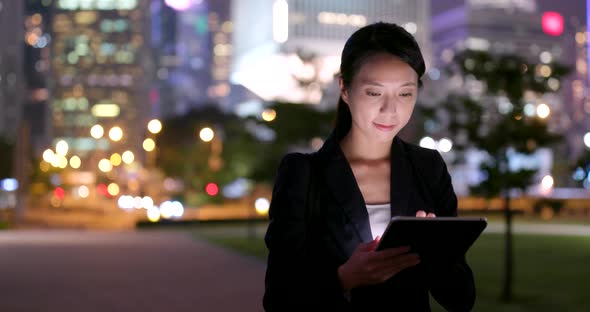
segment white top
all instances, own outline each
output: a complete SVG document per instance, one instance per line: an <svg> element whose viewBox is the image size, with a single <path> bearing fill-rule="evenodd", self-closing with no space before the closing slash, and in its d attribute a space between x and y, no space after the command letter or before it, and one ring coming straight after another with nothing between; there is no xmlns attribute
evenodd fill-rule
<svg viewBox="0 0 590 312"><path fill-rule="evenodd" d="M369 217L371 231L374 239L378 236L381 236L385 230L391 218L391 207L390 202L386 204L371 205L367 204L366 206Z"/></svg>

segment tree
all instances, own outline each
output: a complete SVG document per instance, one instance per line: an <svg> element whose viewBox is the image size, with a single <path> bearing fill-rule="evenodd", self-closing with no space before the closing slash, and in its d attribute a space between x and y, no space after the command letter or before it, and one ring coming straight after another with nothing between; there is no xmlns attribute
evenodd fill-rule
<svg viewBox="0 0 590 312"><path fill-rule="evenodd" d="M220 186L231 182L240 177L248 177L258 157L257 152L258 141L247 130L242 119L235 115L226 113L218 109L213 102L200 108L189 112L185 115L164 120L162 132L158 135L157 163L166 175L182 179L187 191L199 194L200 201L221 200L221 196L211 197L205 196L203 191L208 183L214 182ZM199 137L199 131L206 126L213 129L216 142L202 142ZM216 160L217 164L211 163L212 158ZM214 150L216 147L219 151Z"/></svg>
<svg viewBox="0 0 590 312"><path fill-rule="evenodd" d="M558 141L560 135L549 131L547 116L533 116L525 110L526 104L525 95L540 98L544 93L557 91L559 87L559 79L568 73L569 69L556 63L546 64L532 64L517 55L493 55L486 52L466 50L456 55L453 61L446 70L447 74L467 83L462 91L454 91L436 108L426 109L426 113L432 116L441 116L439 122L447 124L449 133L455 141L454 148L461 153L469 149L484 150L488 157L481 163L482 181L471 188L471 192L490 198L500 196L504 199L503 209L506 223L505 250L505 269L502 298L507 301L512 299L512 282L513 270L512 211L510 203L511 197L515 190L525 191L531 184L537 170L529 168L510 168L509 157L511 153L532 154L539 148L548 146ZM464 160L464 152L459 161Z"/></svg>
<svg viewBox="0 0 590 312"><path fill-rule="evenodd" d="M11 177L13 177L14 172L13 171L13 164L14 144L7 139L0 136L0 179Z"/></svg>
<svg viewBox="0 0 590 312"><path fill-rule="evenodd" d="M590 176L590 150L586 149L578 158L575 164L572 168L573 172L572 176L577 185L586 188L590 188L590 179L587 178Z"/></svg>
<svg viewBox="0 0 590 312"><path fill-rule="evenodd" d="M260 157L252 177L254 180L265 183L271 183L275 176L278 165L283 156L287 153L294 150L310 151L312 150L310 142L315 138L324 138L330 133L335 116L335 110L325 111L320 111L316 109L314 105L290 103L279 102L275 102L270 104L268 108L276 111L276 119L270 122L259 121L259 124L269 128L275 135L274 139L259 146L261 149Z"/></svg>

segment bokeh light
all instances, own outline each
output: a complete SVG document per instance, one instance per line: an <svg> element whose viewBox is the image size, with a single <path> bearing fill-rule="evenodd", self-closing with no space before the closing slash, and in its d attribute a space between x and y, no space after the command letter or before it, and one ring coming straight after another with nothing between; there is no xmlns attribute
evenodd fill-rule
<svg viewBox="0 0 590 312"><path fill-rule="evenodd" d="M63 199L65 196L65 190L61 187L57 187L56 189L55 187L54 194L55 198L59 199Z"/></svg>
<svg viewBox="0 0 590 312"><path fill-rule="evenodd" d="M199 134L200 139L205 142L210 142L214 137L214 132L211 128L207 127L206 127L202 129L201 130Z"/></svg>
<svg viewBox="0 0 590 312"><path fill-rule="evenodd" d="M122 159L125 164L129 164L133 163L134 159L134 155L133 152L129 151L125 151L122 155Z"/></svg>
<svg viewBox="0 0 590 312"><path fill-rule="evenodd" d="M536 112L538 117L542 119L543 119L547 118L550 114L550 107L546 104L541 104L537 106Z"/></svg>
<svg viewBox="0 0 590 312"><path fill-rule="evenodd" d="M75 169L76 169L80 168L81 164L81 159L76 155L75 155L71 157L69 162L71 167Z"/></svg>
<svg viewBox="0 0 590 312"><path fill-rule="evenodd" d="M110 156L110 163L114 166L119 166L121 163L122 162L122 158L120 154L116 153L115 153Z"/></svg>
<svg viewBox="0 0 590 312"><path fill-rule="evenodd" d="M270 122L276 119L277 114L275 110L273 109L267 109L262 112L262 119L265 121Z"/></svg>
<svg viewBox="0 0 590 312"><path fill-rule="evenodd" d="M108 193L112 196L117 196L119 194L120 190L119 186L115 183L110 183L107 188Z"/></svg>
<svg viewBox="0 0 590 312"><path fill-rule="evenodd" d="M146 209L147 209L151 208L154 204L153 200L152 198L148 196L144 196L141 201L142 203L142 207Z"/></svg>
<svg viewBox="0 0 590 312"><path fill-rule="evenodd" d="M552 176L551 175L547 175L545 176L544 176L541 182L541 193L546 195L550 193L552 190L554 184L554 180Z"/></svg>
<svg viewBox="0 0 590 312"><path fill-rule="evenodd" d="M154 206L147 209L147 217L149 221L154 222L158 222L160 218L160 209L157 207Z"/></svg>
<svg viewBox="0 0 590 312"><path fill-rule="evenodd" d="M66 157L62 155L57 155L56 159L58 160L57 163L57 167L62 168L60 169L65 169L67 167L68 163L68 161Z"/></svg>
<svg viewBox="0 0 590 312"><path fill-rule="evenodd" d="M104 130L102 126L98 125L94 125L90 130L90 133L93 138L98 139L102 138L104 134Z"/></svg>
<svg viewBox="0 0 590 312"><path fill-rule="evenodd" d="M447 138L442 138L438 143L438 150L444 153L450 152L452 150L453 144L451 140Z"/></svg>
<svg viewBox="0 0 590 312"><path fill-rule="evenodd" d="M62 140L61 140L57 142L56 147L56 154L63 156L66 156L68 151L69 147L66 141Z"/></svg>
<svg viewBox="0 0 590 312"><path fill-rule="evenodd" d="M55 157L55 153L50 149L46 149L43 154L43 160L44 160L48 163L52 163Z"/></svg>
<svg viewBox="0 0 590 312"><path fill-rule="evenodd" d="M123 136L123 132L121 128L117 126L115 126L109 130L109 138L112 140L116 142L121 140Z"/></svg>
<svg viewBox="0 0 590 312"><path fill-rule="evenodd" d="M419 145L422 147L430 149L436 149L436 142L430 137L425 137L420 140Z"/></svg>
<svg viewBox="0 0 590 312"><path fill-rule="evenodd" d="M156 134L160 132L162 128L162 126L161 122L157 119L154 119L150 121L147 126L148 127L148 131L154 134Z"/></svg>
<svg viewBox="0 0 590 312"><path fill-rule="evenodd" d="M89 195L89 188L87 186L83 185L78 188L78 195L82 198L87 198Z"/></svg>
<svg viewBox="0 0 590 312"><path fill-rule="evenodd" d="M219 190L218 185L214 183L210 183L206 185L206 189L205 189L207 194L211 196L214 196L218 194Z"/></svg>
<svg viewBox="0 0 590 312"><path fill-rule="evenodd" d="M264 198L258 198L255 202L255 208L257 213L261 215L264 215L268 213L270 207L270 203L268 199Z"/></svg>
<svg viewBox="0 0 590 312"><path fill-rule="evenodd" d="M110 172L112 169L113 168L111 163L108 159L104 159L104 158L100 160L98 166L99 170L103 172Z"/></svg>
<svg viewBox="0 0 590 312"><path fill-rule="evenodd" d="M142 145L145 151L150 152L154 150L155 148L155 142L153 139L149 138L148 138L144 140Z"/></svg>

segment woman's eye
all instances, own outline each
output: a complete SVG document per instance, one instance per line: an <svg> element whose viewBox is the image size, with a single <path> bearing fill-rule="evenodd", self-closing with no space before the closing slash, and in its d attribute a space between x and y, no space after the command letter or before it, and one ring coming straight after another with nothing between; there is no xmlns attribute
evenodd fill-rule
<svg viewBox="0 0 590 312"><path fill-rule="evenodd" d="M376 92L368 91L367 90L367 95L370 96L380 96L381 94Z"/></svg>
<svg viewBox="0 0 590 312"><path fill-rule="evenodd" d="M413 93L409 92L405 92L407 93L401 93L400 96L403 97L412 97L413 95Z"/></svg>

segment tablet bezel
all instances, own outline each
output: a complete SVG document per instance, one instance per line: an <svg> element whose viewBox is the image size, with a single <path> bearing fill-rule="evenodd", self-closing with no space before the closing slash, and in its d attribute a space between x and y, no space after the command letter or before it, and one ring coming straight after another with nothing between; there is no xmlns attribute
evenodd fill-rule
<svg viewBox="0 0 590 312"><path fill-rule="evenodd" d="M405 246L397 243L394 240L407 242L409 239L414 241L409 244L410 252L416 252L420 254L421 258L426 254L429 261L441 260L433 258L455 259L464 256L469 249L484 231L487 226L487 219L484 217L441 217L427 218L400 216L392 217L379 242L375 250L378 251L399 246ZM430 243L419 242L410 235L415 235L414 237L422 237L423 232L416 236L416 231L424 231L428 224L436 224L436 226L429 226L438 233L430 233L430 235L438 235L434 240L457 239L457 243L451 243L449 250L451 254L446 255L434 256L428 253L428 246L424 246ZM387 235L396 235L393 231L403 231L409 231L406 236L399 239L395 237L390 237ZM451 225L455 226L449 231L439 231ZM406 229L395 228L399 224ZM461 227L464 229L462 232L456 227ZM411 246L413 244L423 244L419 246ZM389 244L386 247L382 244ZM436 247L430 247L431 250Z"/></svg>

